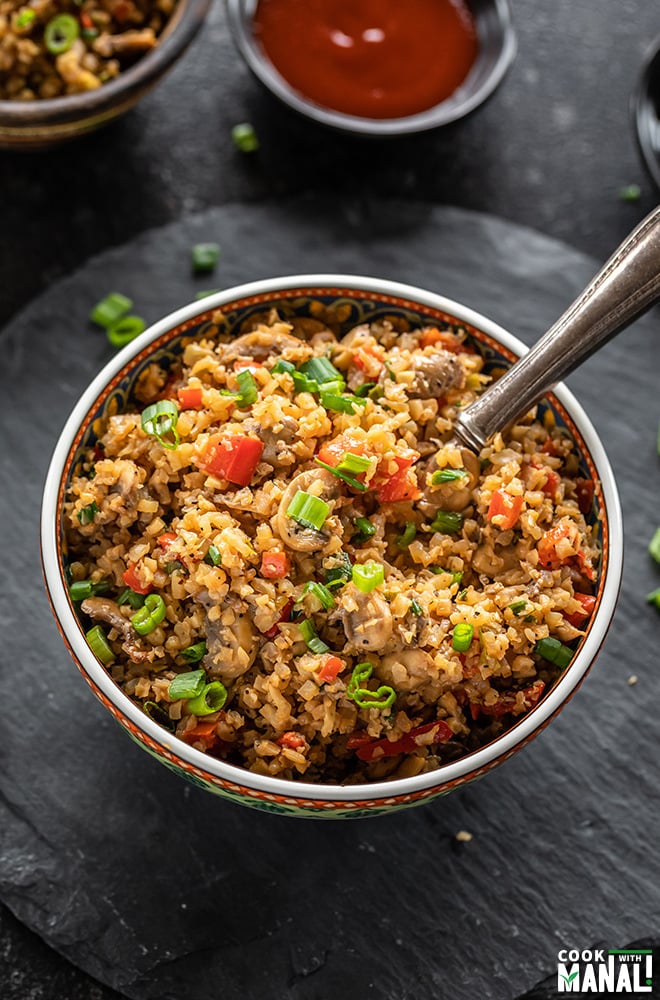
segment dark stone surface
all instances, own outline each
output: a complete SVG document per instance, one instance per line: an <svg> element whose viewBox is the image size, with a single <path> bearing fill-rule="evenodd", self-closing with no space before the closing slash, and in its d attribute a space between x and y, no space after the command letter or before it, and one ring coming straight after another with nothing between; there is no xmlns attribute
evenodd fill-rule
<svg viewBox="0 0 660 1000"><path fill-rule="evenodd" d="M655 930L660 914L660 865L656 835L660 806L656 777L660 680L656 668L659 624L643 597L660 580L644 549L657 521L657 316L644 319L584 365L571 381L604 438L618 478L627 519L627 565L621 603L604 652L579 694L545 733L521 754L482 781L431 805L375 820L305 823L244 810L187 785L133 745L98 704L72 665L50 618L39 575L36 526L42 480L56 435L79 391L108 356L103 337L85 324L90 303L110 287L126 291L149 321L188 299L199 284L189 274L188 247L199 239L216 239L225 246L222 281L326 267L410 280L468 302L531 342L552 321L594 271L595 262L546 237L483 216L425 205L330 204L307 200L270 207L228 206L138 237L131 245L102 255L34 302L2 334L4 432L2 516L5 531L3 588L5 625L1 688L3 701L0 783L0 897L18 917L70 960L126 996L142 1000L270 998L325 1000L339 996L409 1000L427 996L459 1000L511 1000L553 972L560 947L619 946ZM35 1000L61 996L39 950L28 939L17 951L41 963L40 982L30 986L9 950L10 974L3 997ZM105 1000L112 996L77 979L78 996ZM475 835L469 844L455 842L461 828ZM635 371L635 393L621 372Z"/></svg>

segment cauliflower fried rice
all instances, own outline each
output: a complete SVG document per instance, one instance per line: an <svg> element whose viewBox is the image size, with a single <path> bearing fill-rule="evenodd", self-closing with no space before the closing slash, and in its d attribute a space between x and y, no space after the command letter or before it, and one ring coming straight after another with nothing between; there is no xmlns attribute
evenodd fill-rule
<svg viewBox="0 0 660 1000"><path fill-rule="evenodd" d="M107 418L103 432L71 482L64 509L72 594L93 650L122 690L153 718L195 748L259 774L323 783L350 783L407 777L431 770L489 743L533 708L566 666L593 610L598 549L589 521L594 483L581 477L575 444L548 411L533 410L475 456L451 442L453 419L490 383L481 358L455 330L436 325L412 328L397 316L356 327L339 340L337 324L304 317L283 322L274 310L253 320L234 339L224 333L221 313L203 339L190 341L175 368L147 367L134 390L131 409Z"/></svg>

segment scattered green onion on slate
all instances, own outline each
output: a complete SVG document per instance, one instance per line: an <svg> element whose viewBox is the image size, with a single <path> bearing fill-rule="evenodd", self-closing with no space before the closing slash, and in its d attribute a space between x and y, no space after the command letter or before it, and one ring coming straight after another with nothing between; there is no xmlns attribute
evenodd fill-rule
<svg viewBox="0 0 660 1000"><path fill-rule="evenodd" d="M132 315L128 315L121 318L114 324L106 328L106 335L110 345L118 349L129 343L147 328L145 320L138 316Z"/></svg>
<svg viewBox="0 0 660 1000"><path fill-rule="evenodd" d="M93 522L96 514L99 513L99 508L94 500L92 503L83 508L77 513L77 517L81 525L87 525Z"/></svg>
<svg viewBox="0 0 660 1000"><path fill-rule="evenodd" d="M535 652L548 661L563 669L567 667L571 661L574 655L574 650L563 644L558 639L551 637L547 637L537 641L535 645Z"/></svg>
<svg viewBox="0 0 660 1000"><path fill-rule="evenodd" d="M298 490L288 507L286 512L288 516L304 527L316 530L321 530L330 512L329 505L323 500L304 491Z"/></svg>
<svg viewBox="0 0 660 1000"><path fill-rule="evenodd" d="M348 582L352 580L352 565L350 559L346 553L342 551L339 555L341 562L337 565L325 570L325 584L328 589L334 589L343 586Z"/></svg>
<svg viewBox="0 0 660 1000"><path fill-rule="evenodd" d="M398 547L405 550L415 539L417 531L416 526L414 522L407 522L403 533L395 538L395 542Z"/></svg>
<svg viewBox="0 0 660 1000"><path fill-rule="evenodd" d="M121 594L118 599L118 603L120 606L128 603L133 610L137 610L143 606L144 602L144 595L139 594L130 588L126 588Z"/></svg>
<svg viewBox="0 0 660 1000"><path fill-rule="evenodd" d="M463 516L458 512L440 510L442 511L438 511L431 525L431 529L435 532L439 532L447 534L455 534L461 529L463 521Z"/></svg>
<svg viewBox="0 0 660 1000"><path fill-rule="evenodd" d="M313 623L310 619L306 619L299 623L299 628L303 639L307 645L311 652L319 655L329 651L329 646L320 639L317 634Z"/></svg>
<svg viewBox="0 0 660 1000"><path fill-rule="evenodd" d="M166 607L162 597L160 595L151 593L146 596L144 604L131 618L131 622L135 630L139 635L144 636L149 634L164 620L166 613Z"/></svg>
<svg viewBox="0 0 660 1000"><path fill-rule="evenodd" d="M203 716L211 714L221 710L226 702L227 698L227 693L226 689L222 683L217 680L206 685L198 696L189 700L187 704L188 711L197 716Z"/></svg>
<svg viewBox="0 0 660 1000"><path fill-rule="evenodd" d="M217 567L222 564L222 556L219 549L214 544L210 544L203 562Z"/></svg>
<svg viewBox="0 0 660 1000"><path fill-rule="evenodd" d="M247 370L242 370L237 375L237 380L239 388L239 397L237 401L239 408L245 408L257 401L258 395L257 384L251 372Z"/></svg>
<svg viewBox="0 0 660 1000"><path fill-rule="evenodd" d="M625 202L637 202L641 196L641 189L639 185L635 184L630 184L619 189L619 199Z"/></svg>
<svg viewBox="0 0 660 1000"><path fill-rule="evenodd" d="M173 700L195 698L202 694L206 684L206 676L204 670L200 669L177 675L171 682L169 686L168 693L169 698Z"/></svg>
<svg viewBox="0 0 660 1000"><path fill-rule="evenodd" d="M201 243L193 245L191 253L193 271L196 273L208 273L213 271L217 264L220 253L220 246L216 243Z"/></svg>
<svg viewBox="0 0 660 1000"><path fill-rule="evenodd" d="M69 588L69 594L72 601L76 602L88 599L93 596L101 596L109 593L110 589L110 582L106 578L95 583L90 580L77 581L71 584Z"/></svg>
<svg viewBox="0 0 660 1000"><path fill-rule="evenodd" d="M423 613L423 609L421 605L415 599L411 600L409 610L410 608L411 613L417 616L421 615Z"/></svg>
<svg viewBox="0 0 660 1000"><path fill-rule="evenodd" d="M354 476L349 473L341 471L338 467L332 466L323 462L319 458L315 458L316 463L331 473L336 477L344 481L353 488L364 493L367 489L366 485L360 481Z"/></svg>
<svg viewBox="0 0 660 1000"><path fill-rule="evenodd" d="M205 641L201 641L183 649L179 655L189 663L196 663L201 661L207 652L207 645Z"/></svg>
<svg viewBox="0 0 660 1000"><path fill-rule="evenodd" d="M514 602L508 605L509 609L511 610L514 615L518 616L524 611L528 604L527 600L523 599Z"/></svg>
<svg viewBox="0 0 660 1000"><path fill-rule="evenodd" d="M19 13L16 19L16 27L22 29L30 26L34 21L36 17L36 12L31 9L25 9Z"/></svg>
<svg viewBox="0 0 660 1000"><path fill-rule="evenodd" d="M363 593L368 594L379 586L384 583L384 569L383 565L372 560L370 560L362 564L357 564L352 567L352 580L355 586Z"/></svg>
<svg viewBox="0 0 660 1000"><path fill-rule="evenodd" d="M375 535L377 530L376 528L369 519L362 517L358 517L353 521L357 530L351 540L352 544L357 545L361 544Z"/></svg>
<svg viewBox="0 0 660 1000"><path fill-rule="evenodd" d="M148 717L153 721L168 729L169 731L174 732L176 724L169 716L166 710L160 705L154 701L148 701L143 704L143 710Z"/></svg>
<svg viewBox="0 0 660 1000"><path fill-rule="evenodd" d="M660 526L656 531L649 545L649 551L650 555L654 558L654 560L660 563Z"/></svg>
<svg viewBox="0 0 660 1000"><path fill-rule="evenodd" d="M452 634L452 648L458 652L465 652L469 649L473 639L474 633L474 626L469 623L460 623L454 626Z"/></svg>
<svg viewBox="0 0 660 1000"><path fill-rule="evenodd" d="M655 590L648 594L646 598L647 602L651 603L655 605L655 607L660 608L660 588L655 589Z"/></svg>
<svg viewBox="0 0 660 1000"><path fill-rule="evenodd" d="M43 38L46 49L53 55L60 55L68 51L80 34L80 26L78 20L70 14L59 14L51 19L45 26Z"/></svg>
<svg viewBox="0 0 660 1000"><path fill-rule="evenodd" d="M316 598L325 610L330 610L336 603L332 594L324 584L312 581L305 584L300 597L296 602L296 606L300 605L307 594L310 593Z"/></svg>
<svg viewBox="0 0 660 1000"><path fill-rule="evenodd" d="M271 369L272 373L284 373L291 374L296 371L295 365L290 362L280 358Z"/></svg>
<svg viewBox="0 0 660 1000"><path fill-rule="evenodd" d="M436 470L431 477L431 485L438 485L442 483L460 480L468 475L465 469L456 469L444 468L446 469Z"/></svg>
<svg viewBox="0 0 660 1000"><path fill-rule="evenodd" d="M233 141L238 150L244 153L251 153L259 150L259 139L253 127L250 123L239 123L233 127L231 133Z"/></svg>
<svg viewBox="0 0 660 1000"><path fill-rule="evenodd" d="M163 399L145 408L141 415L141 425L144 432L155 437L164 448L174 450L178 447L180 440L176 427L179 415L178 405L172 400Z"/></svg>
<svg viewBox="0 0 660 1000"><path fill-rule="evenodd" d="M113 326L120 319L127 314L133 305L132 300L120 293L116 292L111 292L95 306L90 314L90 320L100 326L107 329Z"/></svg>
<svg viewBox="0 0 660 1000"><path fill-rule="evenodd" d="M107 665L113 661L115 657L113 651L101 626L96 625L86 632L86 639L93 653L103 664Z"/></svg>

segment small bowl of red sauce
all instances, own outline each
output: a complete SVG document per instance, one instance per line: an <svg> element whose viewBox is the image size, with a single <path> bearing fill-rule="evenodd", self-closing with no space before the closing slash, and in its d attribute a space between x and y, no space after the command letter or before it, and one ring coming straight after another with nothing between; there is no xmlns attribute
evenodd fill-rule
<svg viewBox="0 0 660 1000"><path fill-rule="evenodd" d="M485 100L500 83L515 54L516 44L507 0L290 0L226 0L229 21L238 49L257 78L285 104L320 123L349 132L380 136L418 132L445 125L467 115Z"/></svg>

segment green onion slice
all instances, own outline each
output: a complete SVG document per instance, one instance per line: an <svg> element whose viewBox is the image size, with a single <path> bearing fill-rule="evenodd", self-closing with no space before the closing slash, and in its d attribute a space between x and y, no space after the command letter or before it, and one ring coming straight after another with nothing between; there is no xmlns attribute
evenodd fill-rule
<svg viewBox="0 0 660 1000"><path fill-rule="evenodd" d="M325 501L304 491L298 490L286 511L287 515L301 525L318 531L322 528L330 512L330 507Z"/></svg>
<svg viewBox="0 0 660 1000"><path fill-rule="evenodd" d="M169 686L168 693L169 698L174 701L181 699L197 698L203 692L206 682L206 675L204 670L200 669L193 671L179 674L172 680Z"/></svg>
<svg viewBox="0 0 660 1000"><path fill-rule="evenodd" d="M342 551L335 556L341 561L325 570L325 584L328 589L335 589L343 586L352 579L352 564L348 555Z"/></svg>
<svg viewBox="0 0 660 1000"><path fill-rule="evenodd" d="M94 500L92 503L78 511L77 517L81 525L87 525L93 522L96 514L99 513L99 508Z"/></svg>
<svg viewBox="0 0 660 1000"><path fill-rule="evenodd" d="M464 652L468 651L472 642L474 634L474 626L469 623L460 623L454 626L452 634L452 648L458 652Z"/></svg>
<svg viewBox="0 0 660 1000"><path fill-rule="evenodd" d="M241 123L234 125L231 131L232 140L239 151L246 153L253 153L259 149L259 140L253 126L249 123Z"/></svg>
<svg viewBox="0 0 660 1000"><path fill-rule="evenodd" d="M33 23L36 17L36 12L31 9L25 9L19 13L16 19L16 26L20 29L28 27Z"/></svg>
<svg viewBox="0 0 660 1000"><path fill-rule="evenodd" d="M201 641L182 650L179 655L189 663L196 663L201 661L207 652L207 645L205 641Z"/></svg>
<svg viewBox="0 0 660 1000"><path fill-rule="evenodd" d="M346 688L346 694L361 708L375 708L381 710L387 709L394 703L396 696L394 689L386 685L381 686L374 692L364 686L373 672L373 665L367 661L356 665Z"/></svg>
<svg viewBox="0 0 660 1000"><path fill-rule="evenodd" d="M329 651L329 646L320 639L317 634L313 623L310 619L306 619L299 623L299 628L303 639L306 643L309 649L314 653L319 655Z"/></svg>
<svg viewBox="0 0 660 1000"><path fill-rule="evenodd" d="M166 710L160 705L154 701L148 701L143 703L143 710L147 716L155 722L168 729L169 731L174 732L176 727L175 721L170 718Z"/></svg>
<svg viewBox="0 0 660 1000"><path fill-rule="evenodd" d="M444 468L446 469L436 470L431 477L431 485L438 485L442 483L460 480L468 475L467 471L464 469L456 469Z"/></svg>
<svg viewBox="0 0 660 1000"><path fill-rule="evenodd" d="M438 511L431 525L432 531L448 534L455 534L461 529L463 522L463 518L462 513L442 510Z"/></svg>
<svg viewBox="0 0 660 1000"><path fill-rule="evenodd" d="M164 448L174 450L178 447L180 440L176 427L179 415L178 405L172 400L165 399L150 405L141 413L141 425L144 432L155 437Z"/></svg>
<svg viewBox="0 0 660 1000"><path fill-rule="evenodd" d="M164 569L168 575L172 575L173 573L183 571L185 568L183 564L180 560L173 560L165 563Z"/></svg>
<svg viewBox="0 0 660 1000"><path fill-rule="evenodd" d="M192 265L194 273L208 273L214 270L218 261L220 253L220 246L216 243L208 242L193 245L191 252Z"/></svg>
<svg viewBox="0 0 660 1000"><path fill-rule="evenodd" d="M649 552L656 562L660 562L660 526L656 531L649 545Z"/></svg>
<svg viewBox="0 0 660 1000"><path fill-rule="evenodd" d="M51 19L45 26L43 39L46 48L52 55L59 55L68 51L80 34L80 26L78 20L70 14L59 14Z"/></svg>
<svg viewBox="0 0 660 1000"><path fill-rule="evenodd" d="M210 544L203 562L215 566L221 566L222 562L222 556L218 547L213 544Z"/></svg>
<svg viewBox="0 0 660 1000"><path fill-rule="evenodd" d="M71 584L69 588L69 594L72 601L76 602L81 601L93 596L101 596L109 593L110 589L110 581L106 578L95 583L90 580L77 581Z"/></svg>
<svg viewBox="0 0 660 1000"><path fill-rule="evenodd" d="M299 371L304 375L316 381L321 386L325 383L330 382L344 384L344 379L342 373L325 357L313 357L308 361L301 365Z"/></svg>
<svg viewBox="0 0 660 1000"><path fill-rule="evenodd" d="M101 626L96 625L86 632L86 639L94 655L105 665L110 664L115 658L114 652L108 642L106 635Z"/></svg>
<svg viewBox="0 0 660 1000"><path fill-rule="evenodd" d="M526 608L528 603L526 599L523 599L512 602L511 604L507 605L514 615L519 616Z"/></svg>
<svg viewBox="0 0 660 1000"><path fill-rule="evenodd" d="M107 329L117 323L119 319L129 312L133 305L132 300L120 293L115 292L111 292L95 306L90 314L90 320L98 325Z"/></svg>
<svg viewBox="0 0 660 1000"><path fill-rule="evenodd" d="M203 716L212 714L221 710L226 702L227 698L227 691L223 684L217 680L204 686L202 692L197 696L189 700L187 704L188 711L197 716Z"/></svg>
<svg viewBox="0 0 660 1000"><path fill-rule="evenodd" d="M296 371L295 365L290 362L280 358L275 364L271 370L272 373L284 373L291 374Z"/></svg>
<svg viewBox="0 0 660 1000"><path fill-rule="evenodd" d="M294 388L296 393L308 392L313 394L319 392L319 387L317 382L298 371L296 370L290 373L294 383Z"/></svg>
<svg viewBox="0 0 660 1000"><path fill-rule="evenodd" d="M352 580L355 586L363 593L369 593L379 586L384 583L384 569L383 565L372 560L370 560L362 564L357 564L352 567Z"/></svg>
<svg viewBox="0 0 660 1000"><path fill-rule="evenodd" d="M145 598L144 595L139 594L130 588L126 588L121 594L118 599L118 603L120 606L128 603L133 610L137 610L143 606Z"/></svg>
<svg viewBox="0 0 660 1000"><path fill-rule="evenodd" d="M414 599L412 599L409 608L412 614L418 616L423 613L423 609L421 605Z"/></svg>
<svg viewBox="0 0 660 1000"><path fill-rule="evenodd" d="M351 540L352 544L361 544L376 534L377 530L376 526L365 517L358 517L353 521L357 530Z"/></svg>
<svg viewBox="0 0 660 1000"><path fill-rule="evenodd" d="M293 606L297 607L301 605L305 596L309 593L313 594L325 610L331 609L336 603L334 597L325 585L318 582L308 582L305 585L300 596Z"/></svg>
<svg viewBox="0 0 660 1000"><path fill-rule="evenodd" d="M110 345L118 349L129 343L146 329L146 321L140 317L133 315L123 317L110 326L106 328L106 335Z"/></svg>
<svg viewBox="0 0 660 1000"><path fill-rule="evenodd" d="M348 452L346 452L336 467L338 471L353 473L361 473L367 471L371 465L371 459Z"/></svg>
<svg viewBox="0 0 660 1000"><path fill-rule="evenodd" d="M353 395L341 395L326 391L321 390L320 397L321 405L327 410L349 414L356 413L355 406L364 407L367 405L367 400Z"/></svg>
<svg viewBox="0 0 660 1000"><path fill-rule="evenodd" d="M354 390L356 396L360 398L364 398L370 395L371 390L377 387L377 383L373 382L365 382Z"/></svg>
<svg viewBox="0 0 660 1000"><path fill-rule="evenodd" d="M237 375L237 380L239 387L239 395L238 404L239 408L245 408L257 401L258 395L257 384L251 372L247 370L242 370Z"/></svg>
<svg viewBox="0 0 660 1000"><path fill-rule="evenodd" d="M552 637L549 637L538 640L535 646L535 652L542 657L564 670L571 661L574 655L574 650L563 644L557 639Z"/></svg>
<svg viewBox="0 0 660 1000"><path fill-rule="evenodd" d="M324 468L338 478L342 480L355 489L361 492L366 492L367 486L350 473L341 471L338 467L332 466L323 462L318 457L315 460L317 464Z"/></svg>
<svg viewBox="0 0 660 1000"><path fill-rule="evenodd" d="M414 522L407 522L403 533L395 538L395 542L398 547L402 549L407 549L414 540L416 536L417 530L416 526Z"/></svg>
<svg viewBox="0 0 660 1000"><path fill-rule="evenodd" d="M164 619L166 614L166 606L164 600L160 595L151 593L145 597L144 605L131 617L131 622L135 630L140 636L145 636L152 632Z"/></svg>

